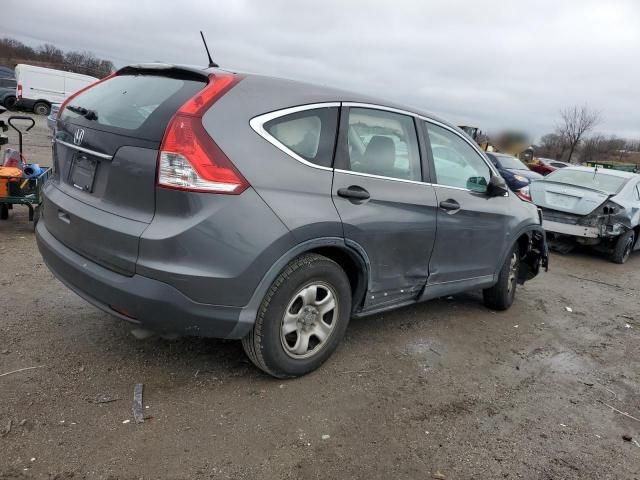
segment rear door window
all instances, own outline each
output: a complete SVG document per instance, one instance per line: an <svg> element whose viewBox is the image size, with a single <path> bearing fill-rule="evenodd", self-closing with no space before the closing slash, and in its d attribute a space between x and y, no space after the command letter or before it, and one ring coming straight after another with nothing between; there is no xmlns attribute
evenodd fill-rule
<svg viewBox="0 0 640 480"><path fill-rule="evenodd" d="M486 192L491 176L491 170L480 154L473 149L469 144L458 135L445 128L426 122L432 152L437 184L445 186L460 188L482 193Z"/></svg>
<svg viewBox="0 0 640 480"><path fill-rule="evenodd" d="M387 111L367 108L350 108L348 116L348 148L347 157L342 168L355 172L397 179L417 181L422 181L421 163L415 125L413 117Z"/></svg>
<svg viewBox="0 0 640 480"><path fill-rule="evenodd" d="M278 146L287 153L317 165L330 168L332 164L337 128L338 109L334 107L327 107L301 111L279 117L265 123L264 128L279 144Z"/></svg>
<svg viewBox="0 0 640 480"><path fill-rule="evenodd" d="M142 75L119 75L90 88L71 100L64 110L60 119L92 128L156 140L161 139L168 122L178 108L205 86L205 82L178 78L140 74Z"/></svg>

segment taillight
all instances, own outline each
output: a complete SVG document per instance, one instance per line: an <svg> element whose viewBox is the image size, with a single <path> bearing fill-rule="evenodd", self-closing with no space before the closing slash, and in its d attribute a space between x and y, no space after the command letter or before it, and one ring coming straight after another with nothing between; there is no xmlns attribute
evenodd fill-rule
<svg viewBox="0 0 640 480"><path fill-rule="evenodd" d="M169 122L160 148L157 185L162 187L190 191L229 194L240 194L248 188L249 184L208 134L202 124L202 115L211 105L242 79L236 75L223 73L210 75L208 85L183 105Z"/></svg>
<svg viewBox="0 0 640 480"><path fill-rule="evenodd" d="M61 118L62 113L65 108L70 102L70 101L76 97L80 94L91 88L116 76L116 72L115 72L103 78L84 87L70 95L61 105L58 111L57 115L57 119Z"/></svg>
<svg viewBox="0 0 640 480"><path fill-rule="evenodd" d="M603 205L602 211L604 215L612 215L617 213L619 208L619 206L611 201L607 201L604 206Z"/></svg>
<svg viewBox="0 0 640 480"><path fill-rule="evenodd" d="M17 99L20 100L22 99L23 93L23 89L22 84L18 83L17 86Z"/></svg>
<svg viewBox="0 0 640 480"><path fill-rule="evenodd" d="M531 198L529 186L526 186L516 191L515 192L518 197L523 200L532 203L532 198Z"/></svg>

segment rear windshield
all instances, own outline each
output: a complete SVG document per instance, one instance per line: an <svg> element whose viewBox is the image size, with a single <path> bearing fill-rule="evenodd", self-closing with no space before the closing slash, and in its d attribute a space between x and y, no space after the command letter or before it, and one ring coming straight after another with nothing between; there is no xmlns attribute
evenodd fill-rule
<svg viewBox="0 0 640 480"><path fill-rule="evenodd" d="M561 169L553 172L546 177L546 180L559 183L596 190L609 194L617 194L622 188L628 179L626 178L602 173L568 169Z"/></svg>
<svg viewBox="0 0 640 480"><path fill-rule="evenodd" d="M169 120L181 105L204 87L204 82L163 76L145 75L118 75L87 90L71 100L63 112L61 120L80 123L93 128L119 131L130 135L142 130L142 136L150 136L160 138Z"/></svg>

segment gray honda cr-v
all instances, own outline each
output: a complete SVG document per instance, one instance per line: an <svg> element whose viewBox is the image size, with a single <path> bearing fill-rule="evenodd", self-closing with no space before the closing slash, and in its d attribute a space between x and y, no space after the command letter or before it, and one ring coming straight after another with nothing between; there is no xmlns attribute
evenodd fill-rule
<svg viewBox="0 0 640 480"><path fill-rule="evenodd" d="M256 366L276 377L300 376L317 368L333 353L350 319L471 289L483 289L485 303L492 309L507 309L513 302L516 284L534 277L547 262L547 248L537 208L510 193L498 173L474 143L457 128L416 109L395 106L352 93L280 79L164 64L131 65L71 97L60 109L53 153L55 174L44 188L43 213L36 229L39 248L48 267L65 284L96 307L151 331L239 339Z"/></svg>

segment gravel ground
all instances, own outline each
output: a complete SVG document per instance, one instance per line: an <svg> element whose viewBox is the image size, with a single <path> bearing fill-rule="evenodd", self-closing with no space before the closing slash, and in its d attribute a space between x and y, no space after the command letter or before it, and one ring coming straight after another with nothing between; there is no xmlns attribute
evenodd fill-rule
<svg viewBox="0 0 640 480"><path fill-rule="evenodd" d="M621 267L587 252L551 256L551 270L519 289L517 301L509 312L497 313L483 308L480 293L461 295L351 322L345 340L335 355L319 371L298 380L280 381L263 375L248 363L238 342L188 338L170 341L161 339L135 340L126 324L90 306L59 283L42 263L24 208L18 208L0 228L0 374L27 367L38 368L0 377L0 474L0 479L121 479L146 478L195 479L239 478L254 479L432 479L640 479L640 309L640 253ZM49 142L42 117L34 135L25 138L29 157L47 165ZM145 424L134 424L131 410L133 386L144 382Z"/></svg>

